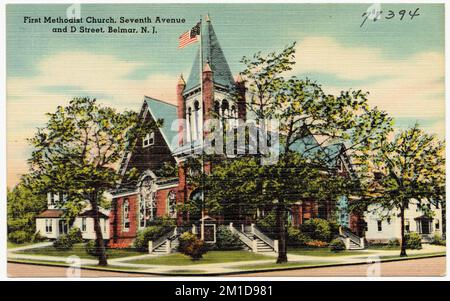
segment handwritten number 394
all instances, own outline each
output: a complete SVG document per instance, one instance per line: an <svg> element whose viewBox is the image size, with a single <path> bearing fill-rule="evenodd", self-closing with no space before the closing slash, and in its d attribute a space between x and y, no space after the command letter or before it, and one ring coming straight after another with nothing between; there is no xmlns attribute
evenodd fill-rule
<svg viewBox="0 0 450 301"><path fill-rule="evenodd" d="M363 26L369 17L375 22L380 19L382 14L383 14L383 11L374 11L370 12L364 12L361 17L364 18L363 21L360 26L361 27ZM392 10L389 10L384 18L388 20L395 18L397 13ZM418 13L419 9L420 8L416 8L414 11L412 10L409 11L408 14L409 15L411 20L415 17L419 16L420 14ZM402 21L405 17L407 15L407 11L403 9L403 10L398 11L399 19L400 20Z"/></svg>

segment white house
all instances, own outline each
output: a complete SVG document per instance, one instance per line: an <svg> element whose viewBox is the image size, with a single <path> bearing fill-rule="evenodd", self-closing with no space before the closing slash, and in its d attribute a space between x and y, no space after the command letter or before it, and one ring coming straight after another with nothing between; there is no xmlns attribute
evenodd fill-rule
<svg viewBox="0 0 450 301"><path fill-rule="evenodd" d="M385 243L392 239L396 239L400 240L401 236L401 220L397 211L393 210L387 214L387 212L377 208L377 205L370 205L364 216L367 226L365 236L368 241L374 243ZM441 207L430 204L427 204L431 210L433 216L431 217L426 216L422 210L414 203L410 203L408 207L405 211L405 233L416 232L422 236L422 242L429 242L434 234L442 235L442 223L443 219Z"/></svg>
<svg viewBox="0 0 450 301"><path fill-rule="evenodd" d="M94 221L93 216L94 212L88 207L77 216L71 226L69 226L64 218L64 210L56 208L56 198L61 198L63 201L64 196L61 194L48 193L47 197L48 203L48 208L36 217L36 230L44 237L52 239L56 239L61 235L67 233L70 227L76 227L81 230L83 239L95 239L96 237L94 229ZM109 239L110 235L109 222L109 212L101 207L100 210L100 226L102 230L103 239Z"/></svg>

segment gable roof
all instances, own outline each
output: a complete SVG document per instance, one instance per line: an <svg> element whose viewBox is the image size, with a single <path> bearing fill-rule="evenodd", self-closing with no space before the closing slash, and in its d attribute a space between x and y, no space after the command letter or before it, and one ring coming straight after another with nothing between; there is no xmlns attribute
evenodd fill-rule
<svg viewBox="0 0 450 301"><path fill-rule="evenodd" d="M149 111L155 121L159 119L164 119L163 125L159 128L162 135L168 147L172 151L178 146L178 142L177 138L178 134L177 130L178 128L178 123L172 130L172 125L177 119L177 106L148 96L144 96L144 100L147 105Z"/></svg>
<svg viewBox="0 0 450 301"><path fill-rule="evenodd" d="M213 74L213 83L226 87L233 87L235 84L233 77L212 25L210 20L208 20L202 24L202 32L201 36L202 52L202 68L208 63L212 70ZM184 94L200 86L200 60L199 56L200 56L199 49L196 54L184 92Z"/></svg>
<svg viewBox="0 0 450 301"><path fill-rule="evenodd" d="M63 216L64 214L64 210L60 209L47 209L35 217L38 218L59 218Z"/></svg>

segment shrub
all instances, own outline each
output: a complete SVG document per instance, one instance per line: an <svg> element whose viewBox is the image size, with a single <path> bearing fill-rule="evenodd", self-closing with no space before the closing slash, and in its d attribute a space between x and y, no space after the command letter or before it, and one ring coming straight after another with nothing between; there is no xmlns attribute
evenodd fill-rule
<svg viewBox="0 0 450 301"><path fill-rule="evenodd" d="M134 241L134 247L138 250L143 252L148 251L148 243L149 241L153 241L160 237L169 231L172 228L158 225L153 225L155 226L150 226L143 229L139 231L138 232Z"/></svg>
<svg viewBox="0 0 450 301"><path fill-rule="evenodd" d="M310 238L303 233L298 229L294 227L289 227L287 231L287 237L288 245L295 246L304 246L306 243L307 242L311 240Z"/></svg>
<svg viewBox="0 0 450 301"><path fill-rule="evenodd" d="M415 232L412 232L405 235L406 247L408 249L421 249L422 247L420 234L419 234Z"/></svg>
<svg viewBox="0 0 450 301"><path fill-rule="evenodd" d="M207 247L203 241L199 239L198 239L196 235L189 232L186 232L181 235L180 234L179 241L180 243L178 248L181 253L191 257L193 260L197 260L201 259L204 254L208 251Z"/></svg>
<svg viewBox="0 0 450 301"><path fill-rule="evenodd" d="M326 220L318 218L314 218L309 220L302 224L301 229L302 232L308 236L313 240L318 240L326 242L330 241L332 237L332 235L329 222Z"/></svg>
<svg viewBox="0 0 450 301"><path fill-rule="evenodd" d="M388 241L387 246L390 248L396 247L400 246L400 241L397 239L392 239Z"/></svg>
<svg viewBox="0 0 450 301"><path fill-rule="evenodd" d="M36 242L35 243L44 241L47 239L41 235L39 231L38 231L33 234L31 240L32 238L32 242Z"/></svg>
<svg viewBox="0 0 450 301"><path fill-rule="evenodd" d="M328 243L323 241L317 240L310 240L312 241L307 241L305 244L305 246L310 247L316 248L327 247L328 245Z"/></svg>
<svg viewBox="0 0 450 301"><path fill-rule="evenodd" d="M96 241L94 240L89 240L85 245L85 249L86 253L93 256L97 256L98 254L97 250Z"/></svg>
<svg viewBox="0 0 450 301"><path fill-rule="evenodd" d="M331 241L329 245L330 251L334 252L338 252L342 251L346 249L345 243L340 239L336 238Z"/></svg>
<svg viewBox="0 0 450 301"><path fill-rule="evenodd" d="M14 243L19 244L25 243L30 241L31 239L30 234L27 232L22 230L18 230L8 234L8 240Z"/></svg>
<svg viewBox="0 0 450 301"><path fill-rule="evenodd" d="M73 244L77 243L81 243L83 240L82 234L80 229L76 227L74 227L69 230L67 236L68 234L69 239L71 240Z"/></svg>
<svg viewBox="0 0 450 301"><path fill-rule="evenodd" d="M218 249L223 250L237 250L242 248L242 244L240 240L238 235L236 233L232 233L226 226L219 226L216 233L216 245Z"/></svg>
<svg viewBox="0 0 450 301"><path fill-rule="evenodd" d="M439 245L444 246L446 245L446 241L441 235L436 233L437 234L434 234L430 243L434 245Z"/></svg>
<svg viewBox="0 0 450 301"><path fill-rule="evenodd" d="M65 234L63 235L62 235L53 242L53 247L58 250L62 251L63 250L68 250L72 249L73 245L73 243L69 237L69 236Z"/></svg>

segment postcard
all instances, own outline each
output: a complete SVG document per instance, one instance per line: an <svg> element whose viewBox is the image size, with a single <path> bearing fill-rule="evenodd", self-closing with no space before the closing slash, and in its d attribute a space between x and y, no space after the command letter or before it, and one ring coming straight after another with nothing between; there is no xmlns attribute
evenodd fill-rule
<svg viewBox="0 0 450 301"><path fill-rule="evenodd" d="M22 4L6 4L7 261L9 278L78 277L228 277L328 277L445 276L446 270L445 133L445 36L443 3L343 3L176 3ZM207 296L207 289L180 286L174 294ZM271 295L271 287L254 286L249 295ZM248 293L236 288L224 288L224 294L232 295Z"/></svg>

